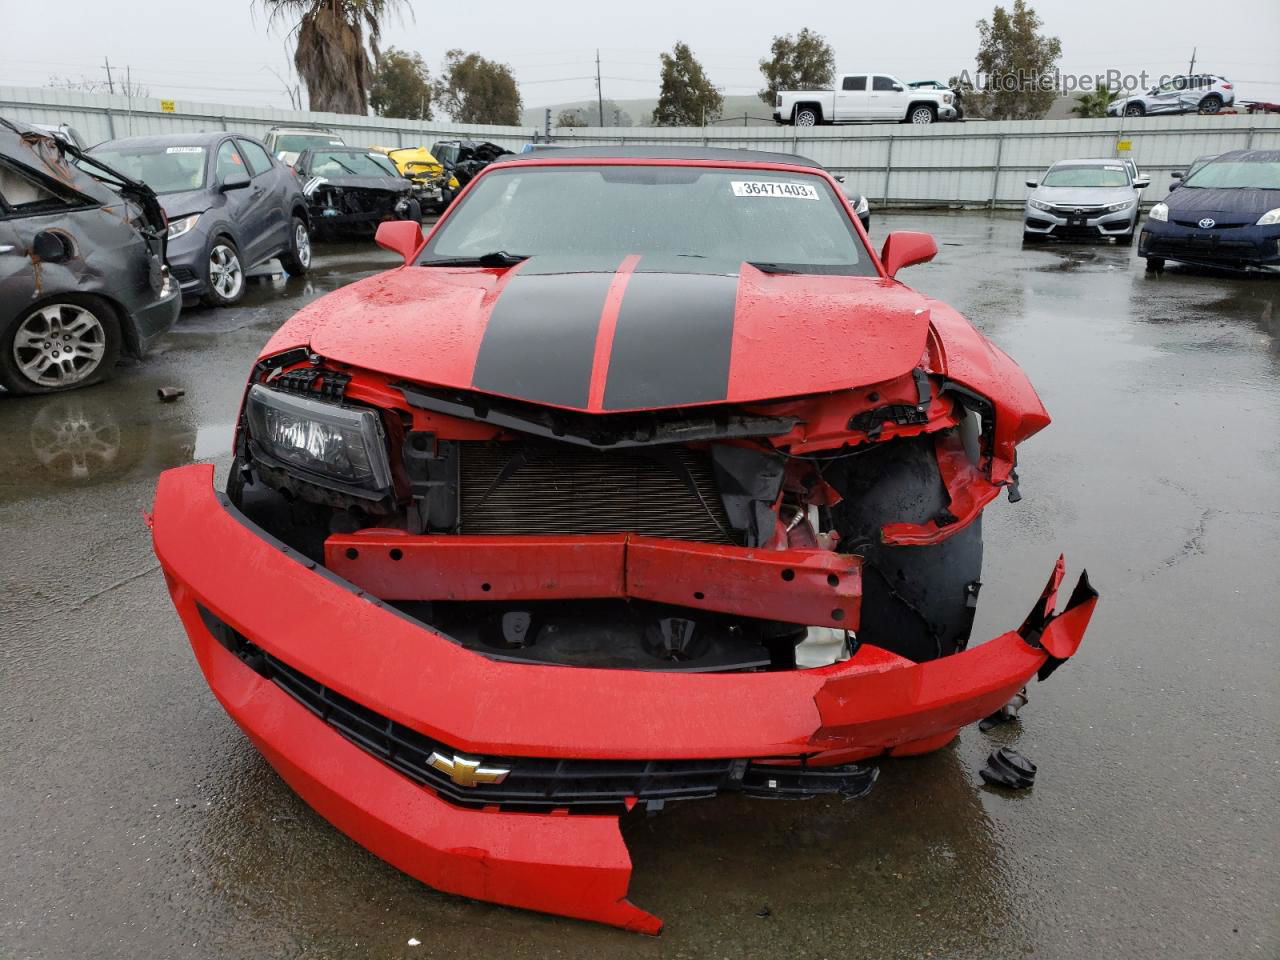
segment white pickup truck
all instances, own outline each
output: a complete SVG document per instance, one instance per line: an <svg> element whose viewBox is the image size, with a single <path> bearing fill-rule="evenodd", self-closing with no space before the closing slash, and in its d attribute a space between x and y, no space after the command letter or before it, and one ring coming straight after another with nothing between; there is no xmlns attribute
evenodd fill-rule
<svg viewBox="0 0 1280 960"><path fill-rule="evenodd" d="M777 91L773 116L776 123L804 126L835 123L881 121L926 124L941 120L952 120L957 116L953 93L947 90L925 89L912 89L892 75L868 73L848 73L838 75L835 90Z"/></svg>

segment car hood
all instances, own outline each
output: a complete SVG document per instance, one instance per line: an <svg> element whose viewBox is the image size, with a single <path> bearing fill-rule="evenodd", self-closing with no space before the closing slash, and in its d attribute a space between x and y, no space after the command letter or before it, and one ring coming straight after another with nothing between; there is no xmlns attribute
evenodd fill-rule
<svg viewBox="0 0 1280 960"><path fill-rule="evenodd" d="M158 195L158 199L168 219L173 220L195 213L201 213L214 205L207 191L203 189Z"/></svg>
<svg viewBox="0 0 1280 960"><path fill-rule="evenodd" d="M1063 187L1039 187L1030 196L1044 202L1062 206L1108 204L1134 199L1135 191L1132 187L1099 188Z"/></svg>
<svg viewBox="0 0 1280 960"><path fill-rule="evenodd" d="M1253 220L1270 210L1280 207L1280 190L1228 188L1201 188L1181 186L1164 199L1170 212L1184 215L1195 214L1224 214L1251 215Z"/></svg>
<svg viewBox="0 0 1280 960"><path fill-rule="evenodd" d="M699 272L629 256L621 265L583 267L536 256L508 270L409 266L352 284L305 307L273 336L263 355L302 345L329 359L417 383L468 389L562 408L595 411L642 410L728 402L749 402L820 393L894 380L920 363L929 329L928 302L900 283L875 277L766 274L744 263L718 272L699 265Z"/></svg>

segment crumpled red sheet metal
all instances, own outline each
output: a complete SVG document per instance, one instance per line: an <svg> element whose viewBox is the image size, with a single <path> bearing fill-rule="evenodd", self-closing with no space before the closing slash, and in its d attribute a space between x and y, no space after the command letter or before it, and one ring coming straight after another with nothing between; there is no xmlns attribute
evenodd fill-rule
<svg viewBox="0 0 1280 960"><path fill-rule="evenodd" d="M1025 626L954 656L918 665L866 644L847 662L810 670L769 673L700 675L541 666L490 661L400 614L254 528L212 490L212 467L192 466L165 472L160 479L153 514L153 543L173 599L209 684L227 710L287 782L322 815L364 846L426 884L461 895L653 933L662 921L625 900L631 865L614 816L500 812L459 808L414 783L343 738L271 682L253 672L212 637L196 606L202 605L262 649L367 707L462 751L477 754L613 759L814 757L833 764L858 756L922 752L943 745L958 729L994 711L1033 677L1075 653L1098 598L1083 576L1064 612L1054 615L1052 606L1065 569L1062 561Z"/></svg>

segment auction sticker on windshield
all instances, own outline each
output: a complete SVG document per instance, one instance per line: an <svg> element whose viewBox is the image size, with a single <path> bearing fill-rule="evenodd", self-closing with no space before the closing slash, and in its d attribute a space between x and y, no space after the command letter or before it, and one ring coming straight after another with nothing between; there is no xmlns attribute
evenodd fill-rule
<svg viewBox="0 0 1280 960"><path fill-rule="evenodd" d="M819 195L815 186L792 182L764 181L731 181L734 195L740 197L778 197L796 199L819 200Z"/></svg>

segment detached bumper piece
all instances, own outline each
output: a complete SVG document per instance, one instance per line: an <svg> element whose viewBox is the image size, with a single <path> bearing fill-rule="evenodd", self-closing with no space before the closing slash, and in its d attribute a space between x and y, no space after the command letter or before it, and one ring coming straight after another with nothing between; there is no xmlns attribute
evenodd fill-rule
<svg viewBox="0 0 1280 960"><path fill-rule="evenodd" d="M1098 597L1082 577L1064 611L1054 612L1065 565L1061 559L1025 625L957 655L917 664L865 643L845 662L808 670L693 674L510 663L468 650L268 536L213 491L211 466L167 470L159 482L152 521L155 550L198 661L215 695L272 766L309 805L354 840L405 872L441 891L656 934L662 921L626 900L631 864L618 828L618 811L734 789L767 796L860 795L876 774L859 760L934 750L1004 704L1038 674L1045 677L1078 649ZM757 602L819 610L843 589L850 616L857 610L856 570L758 566L785 589ZM680 589L699 589L706 558L686 555L689 544L653 544L652 557ZM402 562L428 567L388 539L349 548L381 554L364 572L375 579ZM727 570L748 559L721 547ZM627 543L611 549L625 572Z"/></svg>

